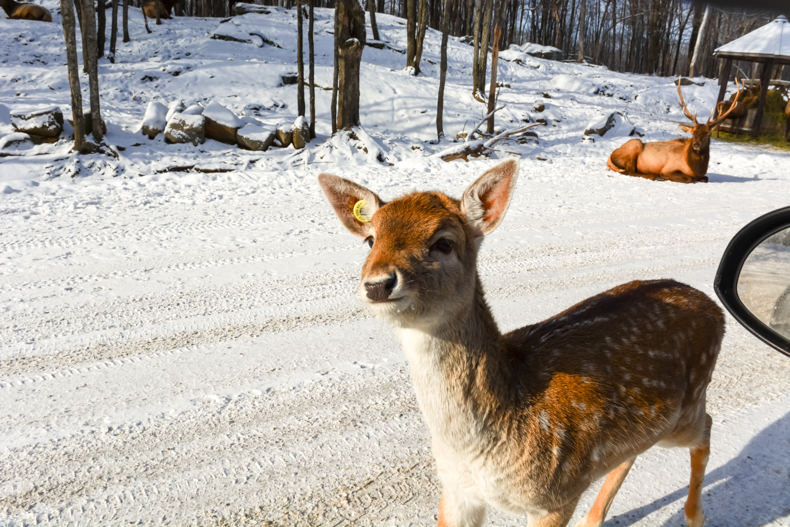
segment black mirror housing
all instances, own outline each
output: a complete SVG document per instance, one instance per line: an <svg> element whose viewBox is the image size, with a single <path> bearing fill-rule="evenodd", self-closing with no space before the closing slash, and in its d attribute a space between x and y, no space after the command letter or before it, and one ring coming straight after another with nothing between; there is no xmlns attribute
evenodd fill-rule
<svg viewBox="0 0 790 527"><path fill-rule="evenodd" d="M714 289L720 300L735 319L761 340L786 355L790 358L790 340L781 335L755 316L738 295L738 282L744 263L756 247L772 235L790 227L790 207L785 207L768 213L754 220L741 229L732 239L725 250L719 265L714 282Z"/></svg>

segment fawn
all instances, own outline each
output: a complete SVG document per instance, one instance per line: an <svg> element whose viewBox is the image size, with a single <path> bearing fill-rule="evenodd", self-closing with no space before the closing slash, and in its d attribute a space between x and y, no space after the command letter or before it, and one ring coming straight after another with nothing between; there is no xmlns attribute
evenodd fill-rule
<svg viewBox="0 0 790 527"><path fill-rule="evenodd" d="M385 204L374 192L340 177L322 173L318 180L340 220L353 233L366 239L371 248L362 269L360 295L374 312L394 325L406 355L419 406L432 437L432 448L443 489L439 507L439 526L474 526L482 523L487 505L528 515L530 527L566 526L582 493L594 480L608 474L592 508L579 526L600 526L615 495L636 457L655 444L689 447L691 455L691 480L684 514L690 527L702 526L704 519L700 497L709 450L711 419L705 409L706 393L724 333L723 311L703 292L671 280L633 281L590 298L545 321L501 334L486 302L475 263L481 241L500 224L510 200L518 170L517 162L509 159L483 174L457 200L437 192L412 193Z"/></svg>

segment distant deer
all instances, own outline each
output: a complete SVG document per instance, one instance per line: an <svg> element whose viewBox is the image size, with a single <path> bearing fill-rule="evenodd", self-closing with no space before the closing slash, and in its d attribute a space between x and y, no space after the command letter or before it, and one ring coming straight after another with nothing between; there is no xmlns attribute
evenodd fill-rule
<svg viewBox="0 0 790 527"><path fill-rule="evenodd" d="M9 18L14 19L24 19L51 22L52 18L50 11L44 7L39 5L28 3L22 3L11 0L0 0L0 5L6 13Z"/></svg>
<svg viewBox="0 0 790 527"><path fill-rule="evenodd" d="M746 116L748 110L754 107L758 103L761 89L761 84L758 82L753 85L745 89L741 98L740 102L735 103L735 99L739 92L733 93L727 101L723 101L718 103L716 108L719 115L723 114L728 108L732 107L732 111L729 111L728 118L734 119L738 119Z"/></svg>
<svg viewBox="0 0 790 527"><path fill-rule="evenodd" d="M786 139L790 140L790 100L788 100L786 106L785 104L784 113L786 119L785 124L785 135Z"/></svg>
<svg viewBox="0 0 790 527"><path fill-rule="evenodd" d="M419 405L431 435L433 452L443 489L439 507L438 526L480 526L488 506L528 515L530 527L561 527L570 520L582 492L596 479L608 475L591 509L580 525L600 527L616 493L637 456L655 444L689 447L691 455L691 479L684 513L689 526L700 527L705 522L700 497L709 450L711 419L706 412L706 392L724 335L723 311L702 292L671 280L633 281L592 297L544 321L501 334L486 302L476 264L481 241L503 220L517 176L518 163L510 159L483 174L457 200L437 192L412 193L385 203L374 192L344 178L322 173L318 180L341 222L372 247L362 268L360 295L374 313L395 326L407 358Z"/></svg>
<svg viewBox="0 0 790 527"><path fill-rule="evenodd" d="M170 19L173 7L177 4L179 0L146 0L143 4L142 12L143 12L145 27L148 33L152 33L147 22L148 18L156 18L156 25L161 25L161 19Z"/></svg>
<svg viewBox="0 0 790 527"><path fill-rule="evenodd" d="M693 122L692 126L680 125L682 131L693 134L691 138L681 138L665 141L645 143L638 139L631 139L611 153L607 161L607 168L620 173L654 180L661 179L685 183L709 181L706 175L708 167L710 139L713 131L736 107L743 88L736 80L737 92L728 109L713 119L713 112L705 124L698 124L696 114L692 115L684 102L679 81L677 87L679 99L684 115Z"/></svg>

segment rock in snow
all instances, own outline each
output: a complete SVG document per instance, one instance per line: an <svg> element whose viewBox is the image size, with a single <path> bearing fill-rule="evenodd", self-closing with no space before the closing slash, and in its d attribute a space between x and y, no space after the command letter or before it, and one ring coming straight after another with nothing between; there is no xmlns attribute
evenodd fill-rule
<svg viewBox="0 0 790 527"><path fill-rule="evenodd" d="M172 117L175 113L184 112L185 110L184 102L180 99L173 100L168 106L168 110L166 116L166 121L170 121Z"/></svg>
<svg viewBox="0 0 790 527"><path fill-rule="evenodd" d="M5 150L13 150L26 149L32 147L32 142L31 138L27 133L21 132L17 132L0 137L0 151Z"/></svg>
<svg viewBox="0 0 790 527"><path fill-rule="evenodd" d="M191 115L202 115L204 110L203 106L197 103L196 103L189 106L180 113Z"/></svg>
<svg viewBox="0 0 790 527"><path fill-rule="evenodd" d="M606 119L595 121L587 125L584 131L584 136L595 135L603 136L607 135L611 137L616 136L631 136L638 133L633 125L624 114L617 112L612 112Z"/></svg>
<svg viewBox="0 0 790 527"><path fill-rule="evenodd" d="M256 124L248 124L237 131L237 143L243 148L255 151L266 151L272 144L275 138L275 133L269 128Z"/></svg>
<svg viewBox="0 0 790 527"><path fill-rule="evenodd" d="M277 126L276 131L276 138L280 146L284 148L290 146L292 142L293 138L293 126L286 123L282 123Z"/></svg>
<svg viewBox="0 0 790 527"><path fill-rule="evenodd" d="M44 142L55 142L62 132L63 126L63 116L61 110L56 106L53 106L32 111L11 111L11 124L16 131L26 133L31 136L32 140L37 143Z"/></svg>
<svg viewBox="0 0 790 527"><path fill-rule="evenodd" d="M304 116L298 116L294 122L292 136L292 143L295 149L302 149L310 140L310 133L309 124Z"/></svg>
<svg viewBox="0 0 790 527"><path fill-rule="evenodd" d="M228 109L215 101L213 101L202 111L205 118L205 133L206 137L229 144L236 144L236 131L241 127L242 123L238 117Z"/></svg>
<svg viewBox="0 0 790 527"><path fill-rule="evenodd" d="M167 119L168 109L164 104L158 101L150 101L146 109L141 126L141 132L150 139L154 139L158 134L164 131L167 124Z"/></svg>
<svg viewBox="0 0 790 527"><path fill-rule="evenodd" d="M205 142L205 118L201 115L194 115L182 113L176 113L168 123L165 129L165 140L169 143L191 143L195 145Z"/></svg>

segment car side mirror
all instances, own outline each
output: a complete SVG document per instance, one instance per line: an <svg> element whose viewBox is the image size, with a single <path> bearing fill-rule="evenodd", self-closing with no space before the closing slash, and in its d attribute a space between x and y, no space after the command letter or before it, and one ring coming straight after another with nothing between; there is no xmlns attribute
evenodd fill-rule
<svg viewBox="0 0 790 527"><path fill-rule="evenodd" d="M766 214L750 222L733 237L723 255L715 278L714 287L718 296L730 313L753 334L785 355L790 356L790 206Z"/></svg>

